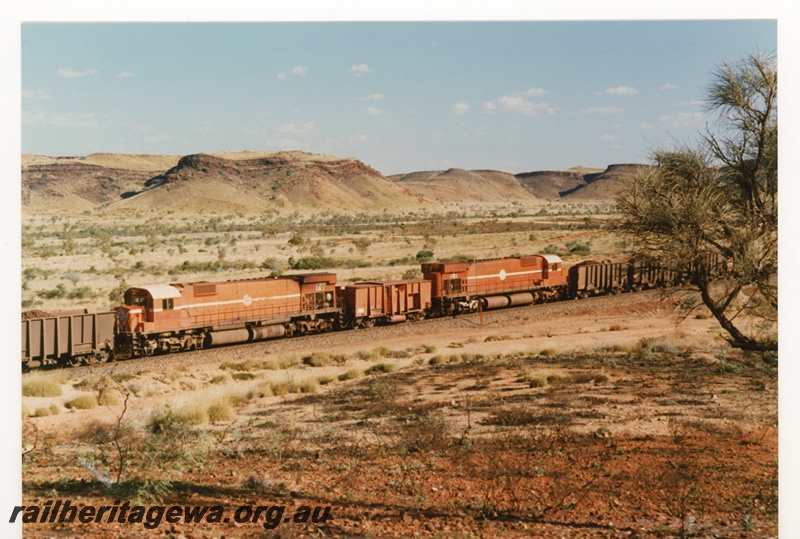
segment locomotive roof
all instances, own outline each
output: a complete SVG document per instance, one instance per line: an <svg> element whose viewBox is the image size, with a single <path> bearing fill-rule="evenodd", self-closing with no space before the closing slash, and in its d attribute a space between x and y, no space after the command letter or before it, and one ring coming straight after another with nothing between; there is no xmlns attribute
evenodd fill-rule
<svg viewBox="0 0 800 539"><path fill-rule="evenodd" d="M541 254L543 255L539 255L546 260L549 264L562 262L562 260L559 256L552 254Z"/></svg>
<svg viewBox="0 0 800 539"><path fill-rule="evenodd" d="M147 291L154 300L159 299L164 299L177 298L181 297L180 291L176 288L170 285L162 284L158 284L156 285L140 286L135 288Z"/></svg>

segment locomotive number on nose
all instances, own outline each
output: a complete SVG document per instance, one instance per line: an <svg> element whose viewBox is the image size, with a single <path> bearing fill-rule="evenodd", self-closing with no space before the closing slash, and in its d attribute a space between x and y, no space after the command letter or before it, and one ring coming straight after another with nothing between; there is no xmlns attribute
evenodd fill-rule
<svg viewBox="0 0 800 539"><path fill-rule="evenodd" d="M316 286L316 291L324 291L325 289L325 283L317 283Z"/></svg>

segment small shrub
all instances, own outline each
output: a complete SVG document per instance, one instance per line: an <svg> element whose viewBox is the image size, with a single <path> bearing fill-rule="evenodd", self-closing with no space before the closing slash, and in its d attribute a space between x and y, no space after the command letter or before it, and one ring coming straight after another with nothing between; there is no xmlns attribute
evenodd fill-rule
<svg viewBox="0 0 800 539"><path fill-rule="evenodd" d="M216 384L224 384L228 383L231 379L230 375L224 374L213 376L209 383Z"/></svg>
<svg viewBox="0 0 800 539"><path fill-rule="evenodd" d="M72 399L65 404L66 407L70 409L90 409L94 408L98 406L98 401L94 395L81 395Z"/></svg>
<svg viewBox="0 0 800 539"><path fill-rule="evenodd" d="M428 360L429 365L435 365L439 364L443 362L443 359L441 355L437 355L432 357Z"/></svg>
<svg viewBox="0 0 800 539"><path fill-rule="evenodd" d="M436 352L436 346L432 345L423 345L424 352L427 353L432 353Z"/></svg>
<svg viewBox="0 0 800 539"><path fill-rule="evenodd" d="M253 373L249 372L236 372L231 375L231 377L235 380L251 380L255 379L255 375Z"/></svg>
<svg viewBox="0 0 800 539"><path fill-rule="evenodd" d="M329 375L322 375L324 376L320 376L316 379L319 385L326 385L332 382L337 379L336 377Z"/></svg>
<svg viewBox="0 0 800 539"><path fill-rule="evenodd" d="M22 395L32 397L56 397L62 395L62 390L60 385L57 381L47 378L32 378L22 383Z"/></svg>

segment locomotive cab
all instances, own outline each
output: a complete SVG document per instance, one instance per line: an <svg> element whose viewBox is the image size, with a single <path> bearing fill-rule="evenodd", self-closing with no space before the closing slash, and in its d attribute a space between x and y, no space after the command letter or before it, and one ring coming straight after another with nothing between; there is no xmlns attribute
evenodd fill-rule
<svg viewBox="0 0 800 539"><path fill-rule="evenodd" d="M132 288L125 293L123 306L117 308L117 318L119 331L124 333L145 332L156 330L162 326L173 325L180 322L180 311L176 309L176 299L181 297L180 290L170 285L152 285L144 287Z"/></svg>

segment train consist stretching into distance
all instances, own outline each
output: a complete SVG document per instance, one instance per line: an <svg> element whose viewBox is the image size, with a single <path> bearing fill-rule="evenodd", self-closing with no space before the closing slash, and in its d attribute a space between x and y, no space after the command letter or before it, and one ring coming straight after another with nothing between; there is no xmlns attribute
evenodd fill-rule
<svg viewBox="0 0 800 539"><path fill-rule="evenodd" d="M133 287L126 291L123 304L113 312L94 313L78 312L55 313L51 316L22 320L22 364L24 369L46 365L75 365L126 359L231 344L416 320L509 307L675 285L687 276L664 267L654 260L637 258L622 262L585 262L567 267L558 256L545 254L462 262L422 263L422 279L377 281L338 286L336 273L312 273L219 282L204 282Z"/></svg>

